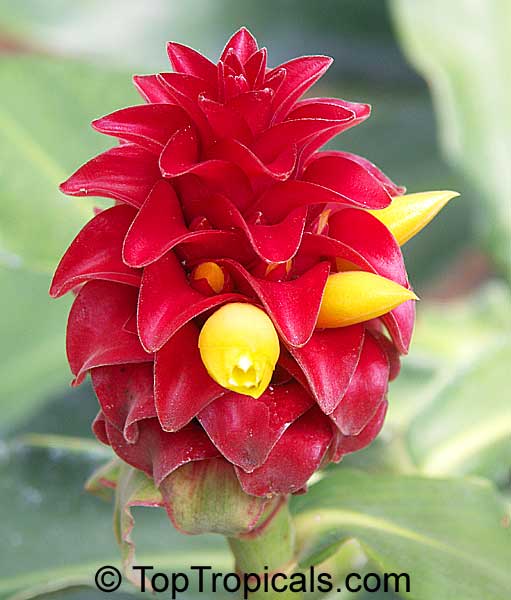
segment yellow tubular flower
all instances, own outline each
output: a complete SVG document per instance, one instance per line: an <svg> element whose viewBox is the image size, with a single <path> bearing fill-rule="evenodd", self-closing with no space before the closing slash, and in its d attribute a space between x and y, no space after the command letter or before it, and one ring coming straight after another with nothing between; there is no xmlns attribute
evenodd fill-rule
<svg viewBox="0 0 511 600"><path fill-rule="evenodd" d="M378 317L388 312L408 300L418 300L417 296L411 291L388 279L372 273L360 271L348 271L331 274L328 278L321 305L317 323L318 328L333 328L351 325Z"/></svg>
<svg viewBox="0 0 511 600"><path fill-rule="evenodd" d="M199 336L199 348L202 360L210 376L221 386L238 393L258 398L263 394L269 384L280 353L279 338L271 320L264 311L250 304L238 303L231 303L223 306L210 316L204 325Z"/></svg>
<svg viewBox="0 0 511 600"><path fill-rule="evenodd" d="M453 191L430 191L394 197L392 203L386 208L379 210L372 210L368 211L386 225L401 246L424 228L450 200L460 195Z"/></svg>

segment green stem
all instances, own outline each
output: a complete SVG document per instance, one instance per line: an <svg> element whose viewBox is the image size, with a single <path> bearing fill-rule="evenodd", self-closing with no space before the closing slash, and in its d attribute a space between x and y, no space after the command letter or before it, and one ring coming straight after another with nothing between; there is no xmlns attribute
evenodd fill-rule
<svg viewBox="0 0 511 600"><path fill-rule="evenodd" d="M271 582L272 575L278 572L289 575L292 571L293 566L295 539L294 530L287 499L283 499L262 525L250 533L236 538L228 538L229 544L235 558L237 572L245 574L259 574L261 581L261 588L250 595L251 600L262 599L270 600L277 598L281 600L289 599L298 600L302 595L291 592L278 592L272 589ZM275 581L278 586L282 586L286 583L282 577ZM266 574L268 582L268 592L264 591L264 580Z"/></svg>

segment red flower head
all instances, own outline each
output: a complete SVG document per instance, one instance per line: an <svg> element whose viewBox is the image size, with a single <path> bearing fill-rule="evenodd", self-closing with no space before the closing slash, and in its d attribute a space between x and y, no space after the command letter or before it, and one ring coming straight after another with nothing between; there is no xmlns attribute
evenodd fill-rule
<svg viewBox="0 0 511 600"><path fill-rule="evenodd" d="M175 470L192 461L222 460L235 472L243 489L255 497L300 492L316 469L370 443L381 429L386 410L388 381L399 371L399 354L407 352L414 321L414 295L410 288L399 244L419 230L453 194L441 192L398 197L405 192L366 159L344 152L317 150L331 138L368 118L370 106L332 98L300 98L327 70L332 60L323 56L300 57L271 69L266 65L267 53L244 28L232 36L216 65L189 47L169 42L168 53L175 72L134 77L134 83L147 103L119 110L92 123L95 130L118 138L121 143L84 164L60 188L69 195L111 197L116 205L97 214L76 237L58 266L51 288L53 297L77 289L67 329L67 354L77 385L89 372L102 409L94 423L94 433L128 463L152 476L158 487Z"/></svg>

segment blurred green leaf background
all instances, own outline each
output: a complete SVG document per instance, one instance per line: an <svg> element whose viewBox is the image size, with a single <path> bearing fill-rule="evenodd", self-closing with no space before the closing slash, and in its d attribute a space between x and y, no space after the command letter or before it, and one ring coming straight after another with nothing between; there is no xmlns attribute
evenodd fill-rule
<svg viewBox="0 0 511 600"><path fill-rule="evenodd" d="M47 295L51 274L67 244L92 213L92 200L61 196L57 184L85 160L111 144L87 125L93 118L138 101L130 75L167 69L165 42L172 39L195 47L215 58L231 32L245 24L270 51L272 65L300 54L329 54L336 62L314 92L373 104L372 119L338 138L333 146L364 155L410 191L454 189L461 193L424 232L404 247L410 278L422 299L413 349L390 393L390 412L383 434L370 448L349 458L334 470L338 479L345 468L360 485L360 503L368 487L351 469L400 477L485 478L498 488L501 500L510 498L511 406L507 373L511 358L509 271L511 253L510 108L511 11L508 0L434 1L394 0L388 5L377 0L269 1L195 0L185 3L174 0L52 0L0 1L0 279L1 285L0 420L0 534L3 544L0 572L0 597L28 598L65 589L58 597L99 599L100 594L89 587L94 567L119 562L111 528L111 507L82 492L83 482L108 453L95 444L88 428L97 406L90 386L71 391L65 355L65 325L70 299L51 301ZM135 509L140 560L172 571L198 561L229 569L230 561L224 541L217 537L186 538L174 532L161 511ZM482 515L491 513L488 494L475 491ZM418 490L410 489L411 519L439 518L412 512ZM462 497L473 492L469 481L454 490ZM426 585L418 600L432 600ZM475 575L475 597L484 597ZM395 548L377 548L392 558ZM484 543L491 545L491 529Z"/></svg>

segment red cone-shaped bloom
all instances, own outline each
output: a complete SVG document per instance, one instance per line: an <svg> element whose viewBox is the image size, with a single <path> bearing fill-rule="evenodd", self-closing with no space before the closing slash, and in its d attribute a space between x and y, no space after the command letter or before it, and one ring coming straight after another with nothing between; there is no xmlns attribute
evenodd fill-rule
<svg viewBox="0 0 511 600"><path fill-rule="evenodd" d="M299 99L327 70L332 60L323 56L300 57L269 70L266 53L245 28L231 37L217 65L187 46L170 42L167 48L174 72L136 76L133 81L146 103L119 110L93 122L95 130L119 139L120 144L87 162L61 186L62 191L73 196L97 195L115 200L115 206L100 212L80 231L58 266L50 291L55 298L73 289L78 292L68 321L67 348L69 362L77 384L90 372L101 410L93 426L96 435L128 463L153 477L157 485L186 462L222 458L233 467L243 489L254 496L300 492L316 469L372 442L384 420L388 380L398 375L399 355L407 351L415 317L412 300L378 318L345 327L321 330L315 327L327 278L342 265L383 276L409 288L401 251L388 228L367 211L387 207L393 197L404 192L367 160L345 152L317 151L326 141L369 117L370 106L331 98ZM257 400L222 388L209 376L199 354L198 337L206 317L229 301L251 303L265 310L280 336L281 354L271 384ZM215 262L227 283L214 288L193 274L203 262Z"/></svg>

